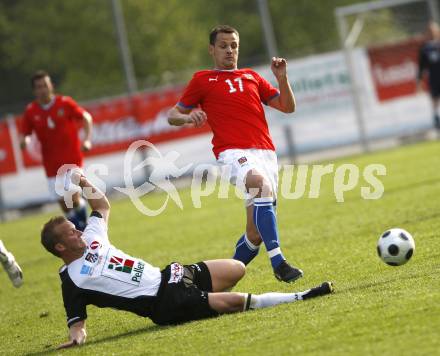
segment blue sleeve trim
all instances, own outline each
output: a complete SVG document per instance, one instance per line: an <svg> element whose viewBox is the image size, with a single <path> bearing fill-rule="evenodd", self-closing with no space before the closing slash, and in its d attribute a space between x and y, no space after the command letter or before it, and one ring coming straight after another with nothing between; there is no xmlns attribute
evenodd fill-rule
<svg viewBox="0 0 440 356"><path fill-rule="evenodd" d="M195 108L195 106L191 105L186 105L181 102L179 102L176 104L184 108L189 109Z"/></svg>
<svg viewBox="0 0 440 356"><path fill-rule="evenodd" d="M275 94L268 98L269 99L265 102L262 102L266 105L268 105L268 102L277 97L281 94L279 92Z"/></svg>

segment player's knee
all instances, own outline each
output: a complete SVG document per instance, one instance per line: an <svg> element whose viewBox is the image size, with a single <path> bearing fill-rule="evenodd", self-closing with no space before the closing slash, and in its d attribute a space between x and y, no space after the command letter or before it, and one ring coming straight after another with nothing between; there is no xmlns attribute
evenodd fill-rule
<svg viewBox="0 0 440 356"><path fill-rule="evenodd" d="M265 183L265 180L263 176L257 172L253 171L251 171L247 174L246 181L246 186L248 189L255 188L259 188L261 189Z"/></svg>
<svg viewBox="0 0 440 356"><path fill-rule="evenodd" d="M236 278L237 282L243 278L246 272L246 268L244 263L240 261L236 260L233 260L234 267L234 275Z"/></svg>
<svg viewBox="0 0 440 356"><path fill-rule="evenodd" d="M272 188L270 182L268 182L266 178L257 172L251 171L248 175L246 181L246 187L250 195L254 197L269 197L273 195Z"/></svg>
<svg viewBox="0 0 440 356"><path fill-rule="evenodd" d="M240 280L244 277L246 271L246 267L245 266L242 262L237 260L232 259L230 260L229 261L229 265L227 269L228 288L229 290L235 286L238 282Z"/></svg>

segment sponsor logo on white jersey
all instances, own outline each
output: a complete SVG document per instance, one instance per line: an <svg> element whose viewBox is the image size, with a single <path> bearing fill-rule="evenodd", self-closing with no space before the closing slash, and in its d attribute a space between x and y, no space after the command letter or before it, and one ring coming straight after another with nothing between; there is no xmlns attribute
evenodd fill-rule
<svg viewBox="0 0 440 356"><path fill-rule="evenodd" d="M111 278L122 282L134 285L139 286L144 271L145 265L142 261L118 256L112 254L107 260L103 269L102 274L105 277Z"/></svg>
<svg viewBox="0 0 440 356"><path fill-rule="evenodd" d="M170 278L168 282L169 284L172 283L177 283L181 281L183 277L183 266L178 263L172 263L170 267Z"/></svg>
<svg viewBox="0 0 440 356"><path fill-rule="evenodd" d="M101 246L101 244L97 241L96 240L92 242L89 247L91 248L89 249L95 250L96 248L100 248Z"/></svg>

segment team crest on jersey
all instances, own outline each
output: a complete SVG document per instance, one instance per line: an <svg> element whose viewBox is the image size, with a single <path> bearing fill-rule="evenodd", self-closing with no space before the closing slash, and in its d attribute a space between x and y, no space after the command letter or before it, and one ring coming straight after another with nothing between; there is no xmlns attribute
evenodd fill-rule
<svg viewBox="0 0 440 356"><path fill-rule="evenodd" d="M93 263L97 262L99 257L98 254L94 253L88 253L85 258L85 260L91 263Z"/></svg>
<svg viewBox="0 0 440 356"><path fill-rule="evenodd" d="M244 157L242 157L238 159L238 163L241 165L243 165L247 162L247 158L243 156Z"/></svg>
<svg viewBox="0 0 440 356"><path fill-rule="evenodd" d="M64 110L65 109L61 108L57 111L57 116L60 117L64 116Z"/></svg>
<svg viewBox="0 0 440 356"><path fill-rule="evenodd" d="M248 73L245 73L243 76L244 78L252 80L254 79L253 75Z"/></svg>

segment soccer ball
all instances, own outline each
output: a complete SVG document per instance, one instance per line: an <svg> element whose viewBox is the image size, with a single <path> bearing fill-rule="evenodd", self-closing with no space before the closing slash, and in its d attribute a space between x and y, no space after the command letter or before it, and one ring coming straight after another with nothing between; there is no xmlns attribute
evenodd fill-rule
<svg viewBox="0 0 440 356"><path fill-rule="evenodd" d="M381 235L378 241L377 248L377 252L379 256L383 261L389 265L394 266L399 266L407 263L412 256L414 252L415 248L415 244L413 238L410 233L402 229L398 228L394 228L386 231Z"/></svg>

